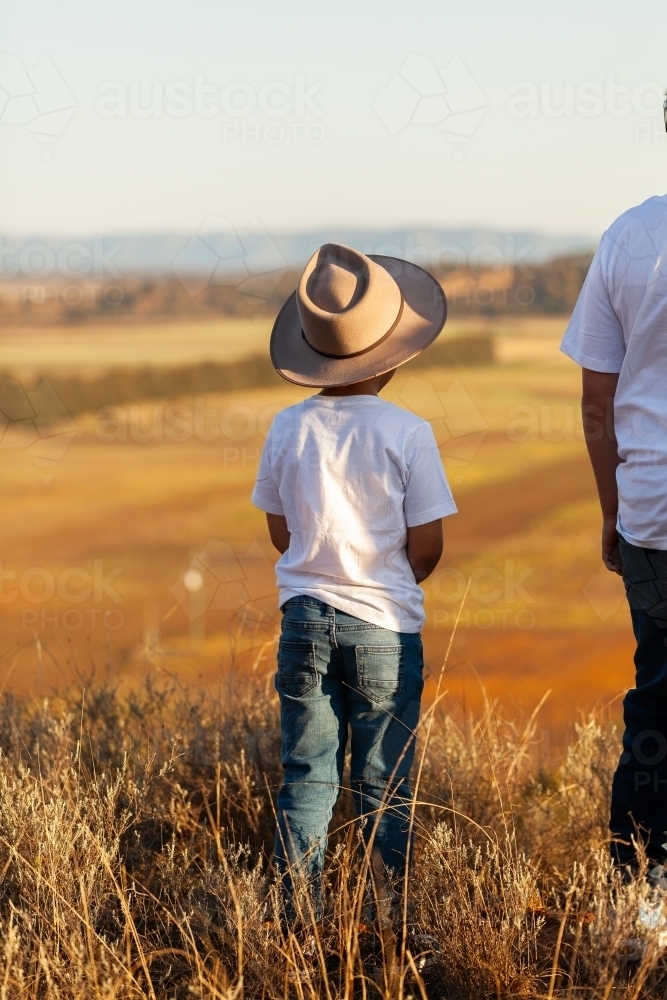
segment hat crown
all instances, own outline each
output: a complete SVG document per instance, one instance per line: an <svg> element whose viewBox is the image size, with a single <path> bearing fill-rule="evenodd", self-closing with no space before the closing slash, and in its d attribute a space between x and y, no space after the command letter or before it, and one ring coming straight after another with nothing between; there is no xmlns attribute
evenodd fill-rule
<svg viewBox="0 0 667 1000"><path fill-rule="evenodd" d="M346 261L328 256L316 268L308 283L308 291L311 300L317 307L326 312L335 313L341 312L350 306L359 295L360 277L359 270Z"/></svg>
<svg viewBox="0 0 667 1000"><path fill-rule="evenodd" d="M362 253L346 246L330 243L320 247L310 259L300 279L296 294L297 306L305 339L314 350L326 356L344 358L369 350L389 335L401 313L402 305L402 293L397 283L387 270Z"/></svg>

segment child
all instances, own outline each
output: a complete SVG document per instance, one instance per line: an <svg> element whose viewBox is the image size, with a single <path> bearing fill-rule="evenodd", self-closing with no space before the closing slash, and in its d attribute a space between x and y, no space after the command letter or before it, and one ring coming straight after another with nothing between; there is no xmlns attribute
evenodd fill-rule
<svg viewBox="0 0 667 1000"><path fill-rule="evenodd" d="M279 794L275 857L290 910L294 872L310 880L319 912L319 887L331 814L341 786L348 727L351 733L351 779L355 805L377 874L404 876L407 858L411 795L408 782L423 685L423 594L418 585L435 569L442 552L442 517L457 512L429 423L377 397L398 366L418 354L437 337L446 320L446 302L440 286L420 267L395 258L365 255L341 245L326 244L316 251L276 321L270 342L273 365L286 380L323 390L277 415L266 439L252 501L266 513L271 540L281 554L276 569L283 617L276 680L281 705L284 781Z"/></svg>

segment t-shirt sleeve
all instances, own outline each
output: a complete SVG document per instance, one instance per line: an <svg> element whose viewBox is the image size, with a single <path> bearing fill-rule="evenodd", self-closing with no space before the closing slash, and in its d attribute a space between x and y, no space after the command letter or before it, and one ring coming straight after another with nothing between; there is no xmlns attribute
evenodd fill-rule
<svg viewBox="0 0 667 1000"><path fill-rule="evenodd" d="M610 299L605 263L607 256L606 237L603 238L593 260L562 342L560 350L583 367L599 372L620 373L626 351L622 325Z"/></svg>
<svg viewBox="0 0 667 1000"><path fill-rule="evenodd" d="M409 441L406 455L407 465L407 476L404 509L407 527L414 527L458 512L452 496L430 423L423 422L412 435Z"/></svg>
<svg viewBox="0 0 667 1000"><path fill-rule="evenodd" d="M251 498L252 503L260 509L268 513L284 516L284 510L280 496L279 490L274 477L274 471L272 467L273 439L273 424L264 443L256 481Z"/></svg>

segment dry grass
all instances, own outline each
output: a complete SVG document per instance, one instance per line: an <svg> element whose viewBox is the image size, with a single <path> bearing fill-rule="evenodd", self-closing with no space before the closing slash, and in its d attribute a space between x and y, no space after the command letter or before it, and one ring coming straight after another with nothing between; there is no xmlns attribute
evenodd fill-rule
<svg viewBox="0 0 667 1000"><path fill-rule="evenodd" d="M365 863L356 850L350 798L342 794L332 824L324 922L308 930L308 900L302 899L305 926L294 933L281 929L270 858L273 830L273 800L280 777L277 702L267 678L234 678L218 700L156 685L149 677L141 688L121 701L111 686L92 682L83 690L43 701L5 696L0 713L0 871L0 987L2 997L138 997L300 998L405 997L492 1000L514 997L663 998L667 984L667 970L649 933L641 962L624 961L624 939L633 938L642 883L622 887L611 875L604 847L609 785L619 738L601 719L583 720L560 768L548 774L535 769L535 719L518 727L489 702L479 718L457 720L435 709L424 715L414 808L415 850L413 873L398 912L398 949L386 948L383 968L371 978L371 929L364 925Z"/></svg>

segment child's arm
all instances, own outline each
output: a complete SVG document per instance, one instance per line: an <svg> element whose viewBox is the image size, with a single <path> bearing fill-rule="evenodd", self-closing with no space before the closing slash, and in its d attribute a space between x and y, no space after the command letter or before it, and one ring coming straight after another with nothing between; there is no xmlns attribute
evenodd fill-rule
<svg viewBox="0 0 667 1000"><path fill-rule="evenodd" d="M273 514L267 512L266 515L268 528L271 540L275 548L282 554L288 549L290 542L290 534L285 516Z"/></svg>
<svg viewBox="0 0 667 1000"><path fill-rule="evenodd" d="M431 574L437 565L443 550L442 518L427 523L407 528L407 556L417 583L422 582Z"/></svg>
<svg viewBox="0 0 667 1000"><path fill-rule="evenodd" d="M602 537L602 558L605 565L610 571L621 574L622 570L617 550L618 536L616 528L618 505L616 471L620 461L614 427L614 399L619 376L615 373L598 372L584 368L582 372L583 379L582 412L585 438L597 486L603 518Z"/></svg>

